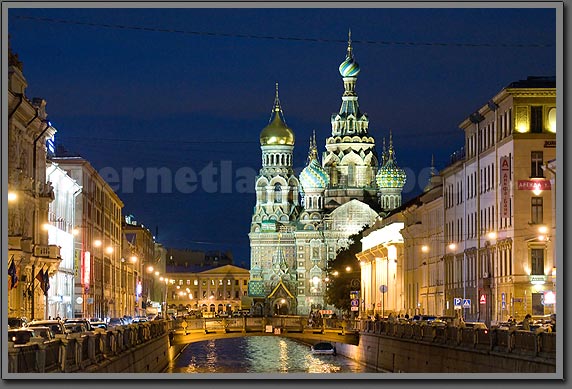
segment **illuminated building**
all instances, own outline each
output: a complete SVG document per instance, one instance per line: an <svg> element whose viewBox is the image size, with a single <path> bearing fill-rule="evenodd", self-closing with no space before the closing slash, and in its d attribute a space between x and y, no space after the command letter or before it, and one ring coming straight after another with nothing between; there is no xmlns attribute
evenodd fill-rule
<svg viewBox="0 0 572 389"><path fill-rule="evenodd" d="M56 130L47 119L46 101L40 98L29 99L26 95L27 82L22 72L22 63L9 47L8 54L8 102L7 106L8 118L8 164L7 168L8 178L8 210L7 225L8 229L7 246L7 256L5 264L12 272L6 291L8 296L8 316L24 316L30 319L40 319L47 318L48 314L46 307L47 297L42 290L38 278L38 274L52 276L57 271L61 260L59 246L48 243L48 230L44 228L48 221L48 208L54 197L53 186L46 179L46 168L47 146L51 146L51 142Z"/></svg>
<svg viewBox="0 0 572 389"><path fill-rule="evenodd" d="M81 192L76 198L74 227L76 235L74 251L74 267L76 271L73 312L75 317L117 317L120 309L118 302L125 291L119 284L122 267L121 262L121 212L123 203L109 185L99 174L88 161L79 156L67 156L59 155L51 159L83 188Z"/></svg>
<svg viewBox="0 0 572 389"><path fill-rule="evenodd" d="M251 262L249 290L253 314L307 314L313 310L326 308L324 297L329 276L328 261L335 258L337 250L348 246L350 236L378 220L380 211L387 212L401 204L401 190L405 182L405 173L395 165L393 145L378 175L379 163L375 150L375 139L368 134L369 118L360 111L355 87L360 68L354 57L350 36L346 57L339 67L344 89L340 111L331 115L331 135L326 140L325 150L320 164L315 132L310 141L307 165L297 178L293 170L294 130L287 125L278 95L278 85L269 124L261 132L262 167L255 183L256 199L250 230Z"/></svg>
<svg viewBox="0 0 572 389"><path fill-rule="evenodd" d="M553 291L553 272L554 264L552 218L553 200L551 183L541 167L556 157L556 90L554 77L528 77L527 79L511 83L459 125L465 134L464 155L442 170L445 214L444 245L455 244L457 248L445 256L447 313L454 313L453 298L470 299L470 307L462 311L468 319L488 322L505 320L511 315L521 320L526 313L537 315L551 313L554 304L544 304L544 295Z"/></svg>

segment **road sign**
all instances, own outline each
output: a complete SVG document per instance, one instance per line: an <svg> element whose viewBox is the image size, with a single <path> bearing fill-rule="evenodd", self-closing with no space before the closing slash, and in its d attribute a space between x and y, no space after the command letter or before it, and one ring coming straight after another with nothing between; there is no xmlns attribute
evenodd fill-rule
<svg viewBox="0 0 572 389"><path fill-rule="evenodd" d="M506 308L506 303L507 302L503 301L501 303L501 307L504 311Z"/></svg>
<svg viewBox="0 0 572 389"><path fill-rule="evenodd" d="M471 306L471 300L469 299L463 299L463 302L462 307L466 309L470 308Z"/></svg>
<svg viewBox="0 0 572 389"><path fill-rule="evenodd" d="M486 304L486 296L485 294L481 294L479 302L481 304Z"/></svg>
<svg viewBox="0 0 572 389"><path fill-rule="evenodd" d="M386 293L388 289L387 285L381 285L379 288L380 292L382 293Z"/></svg>
<svg viewBox="0 0 572 389"><path fill-rule="evenodd" d="M359 307L356 307L352 306L351 309L351 311L358 311L359 309Z"/></svg>
<svg viewBox="0 0 572 389"><path fill-rule="evenodd" d="M462 298L454 298L454 308L457 309L461 309Z"/></svg>
<svg viewBox="0 0 572 389"><path fill-rule="evenodd" d="M351 302L351 306L354 307L359 307L359 299L352 299Z"/></svg>

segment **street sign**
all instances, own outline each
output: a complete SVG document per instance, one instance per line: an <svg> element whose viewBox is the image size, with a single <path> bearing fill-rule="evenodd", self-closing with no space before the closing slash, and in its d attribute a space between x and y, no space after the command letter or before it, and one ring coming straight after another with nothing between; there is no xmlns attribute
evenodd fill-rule
<svg viewBox="0 0 572 389"><path fill-rule="evenodd" d="M380 292L382 293L386 293L388 289L387 285L381 285L379 288Z"/></svg>
<svg viewBox="0 0 572 389"><path fill-rule="evenodd" d="M479 302L481 304L486 304L486 296L485 294L481 294Z"/></svg>
<svg viewBox="0 0 572 389"><path fill-rule="evenodd" d="M359 307L356 307L352 306L351 309L351 311L358 311L359 309Z"/></svg>
<svg viewBox="0 0 572 389"><path fill-rule="evenodd" d="M462 299L463 298L454 298L454 309L461 309Z"/></svg>
<svg viewBox="0 0 572 389"><path fill-rule="evenodd" d="M352 299L351 302L351 306L354 307L359 307L359 299Z"/></svg>
<svg viewBox="0 0 572 389"><path fill-rule="evenodd" d="M506 308L506 303L507 302L503 301L501 303L501 307L504 311Z"/></svg>
<svg viewBox="0 0 572 389"><path fill-rule="evenodd" d="M469 299L463 299L463 302L462 307L466 309L470 308L471 306L471 300Z"/></svg>

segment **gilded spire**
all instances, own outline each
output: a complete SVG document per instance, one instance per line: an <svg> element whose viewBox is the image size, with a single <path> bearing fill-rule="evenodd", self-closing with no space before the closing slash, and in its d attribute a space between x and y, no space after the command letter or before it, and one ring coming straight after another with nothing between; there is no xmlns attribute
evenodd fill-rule
<svg viewBox="0 0 572 389"><path fill-rule="evenodd" d="M274 103L273 112L282 112L282 111L279 98L279 93L278 82L276 82L275 87L275 99ZM271 117L272 119L272 114Z"/></svg>
<svg viewBox="0 0 572 389"><path fill-rule="evenodd" d="M383 166L385 163L387 159L387 153L386 148L385 137L383 137L382 142L382 160L381 165Z"/></svg>
<svg viewBox="0 0 572 389"><path fill-rule="evenodd" d="M310 138L309 147L308 159L307 164L310 164L312 160L317 160L318 155L317 150L317 148L315 136L315 130L313 130L313 134Z"/></svg>
<svg viewBox="0 0 572 389"><path fill-rule="evenodd" d="M348 34L348 43L347 54L347 58L353 58L352 48L351 43L351 29L350 27Z"/></svg>
<svg viewBox="0 0 572 389"><path fill-rule="evenodd" d="M390 129L389 136L389 143L388 156L388 160L393 160L393 154L394 154L392 138L392 132Z"/></svg>

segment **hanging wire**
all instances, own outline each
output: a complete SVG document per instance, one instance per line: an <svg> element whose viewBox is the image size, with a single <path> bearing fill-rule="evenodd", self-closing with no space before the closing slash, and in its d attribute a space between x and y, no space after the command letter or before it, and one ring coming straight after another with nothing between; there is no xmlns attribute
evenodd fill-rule
<svg viewBox="0 0 572 389"><path fill-rule="evenodd" d="M75 20L61 19L21 15L15 17L16 19L42 22L58 24L63 24L112 29L154 32L165 33L190 35L235 38L270 40L292 41L322 43L346 43L346 40L322 38L298 37L267 35L228 33L200 31L183 30L168 28L159 28L128 25L87 22ZM450 47L487 47L491 48L495 47L510 48L540 48L553 47L553 44L541 43L477 43L455 42L424 42L404 41L352 40L352 43L391 46L427 46Z"/></svg>

